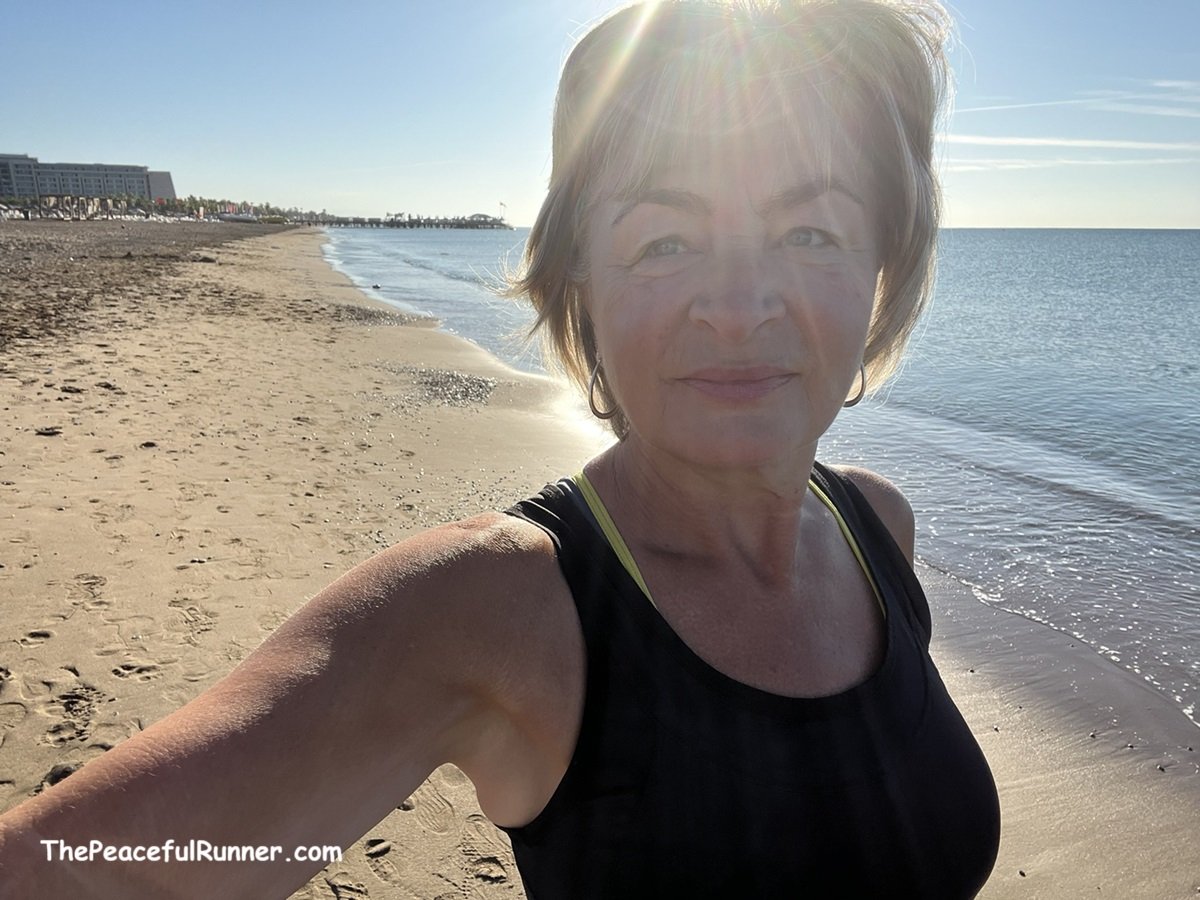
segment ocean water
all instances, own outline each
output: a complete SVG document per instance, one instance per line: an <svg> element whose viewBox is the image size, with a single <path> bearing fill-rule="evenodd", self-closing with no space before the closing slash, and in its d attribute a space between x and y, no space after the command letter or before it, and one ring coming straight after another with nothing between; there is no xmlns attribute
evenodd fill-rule
<svg viewBox="0 0 1200 900"><path fill-rule="evenodd" d="M497 297L494 289L501 285L504 272L518 268L528 229L494 230L329 228L325 254L330 263L367 293L403 311L436 317L444 329L469 339L520 370L543 372L536 344L522 340L534 318L526 305Z"/></svg>
<svg viewBox="0 0 1200 900"><path fill-rule="evenodd" d="M841 416L822 443L822 459L870 466L901 485L918 515L918 556L970 587L980 602L1003 608L1067 632L1151 684L1200 726L1200 295L1200 231L1044 230L948 230L942 236L937 290L900 375L887 388ZM528 311L489 292L506 264L515 267L526 232L330 229L326 253L333 264L378 297L402 309L435 315L449 328L522 369L539 370L537 354L510 339L532 320Z"/></svg>

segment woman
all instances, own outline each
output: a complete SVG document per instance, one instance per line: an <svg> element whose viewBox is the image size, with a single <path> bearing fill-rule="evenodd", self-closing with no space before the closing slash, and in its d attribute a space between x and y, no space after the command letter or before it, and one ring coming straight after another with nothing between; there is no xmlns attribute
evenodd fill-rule
<svg viewBox="0 0 1200 900"><path fill-rule="evenodd" d="M621 439L582 471L510 510L427 532L364 563L313 599L228 677L182 709L3 818L0 865L12 894L147 895L283 896L316 870L301 863L55 867L41 864L39 837L136 845L199 837L215 843L349 844L382 818L439 764L452 761L473 779L483 811L510 834L529 897L708 896L971 896L988 876L998 844L998 804L987 766L928 658L929 611L911 570L914 518L902 495L880 476L816 464L816 445L837 414L890 373L927 292L938 202L929 157L943 74L938 10L842 0L831 2L639 5L616 13L582 40L564 67L555 115L553 174L516 291L531 296L550 344ZM312 720L325 724L320 741L308 739Z"/></svg>

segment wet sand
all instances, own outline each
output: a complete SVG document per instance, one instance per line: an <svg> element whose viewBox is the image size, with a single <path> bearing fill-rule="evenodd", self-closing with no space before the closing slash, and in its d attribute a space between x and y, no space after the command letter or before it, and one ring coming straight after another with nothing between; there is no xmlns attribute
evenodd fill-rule
<svg viewBox="0 0 1200 900"><path fill-rule="evenodd" d="M1002 838L997 864L980 898L1179 898L1200 896L1200 732L1166 696L1070 636L1024 618L982 605L961 584L927 568L918 568L934 617L933 655L943 679L983 749L998 785L1002 811Z"/></svg>
<svg viewBox="0 0 1200 900"><path fill-rule="evenodd" d="M595 431L573 427L573 408L549 382L512 371L471 345L373 303L322 261L319 232L258 230L243 226L55 223L0 223L0 571L0 810L8 808L185 702L224 675L290 613L344 569L417 530L507 504L574 470L602 445ZM984 608L951 579L923 570L935 615L935 658L996 773L1005 815L1000 859L983 897L1193 897L1200 886L1200 778L1194 749L1200 733L1158 696L1106 661L1046 628ZM507 841L480 815L468 780L447 765L295 897L523 897Z"/></svg>

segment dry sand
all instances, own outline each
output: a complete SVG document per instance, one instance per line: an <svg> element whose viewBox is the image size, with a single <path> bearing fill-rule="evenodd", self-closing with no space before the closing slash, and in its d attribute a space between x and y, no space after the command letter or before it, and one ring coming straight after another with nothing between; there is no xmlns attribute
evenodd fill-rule
<svg viewBox="0 0 1200 900"><path fill-rule="evenodd" d="M322 261L317 231L254 234L247 226L0 223L0 697L0 811L7 808L185 702L229 671L291 612L343 570L416 530L510 503L578 466L602 445L596 433L574 426L573 407L546 381L513 372L467 343L370 302ZM1200 734L1162 699L1112 665L1047 629L984 608L948 578L923 571L935 612L935 657L997 774L1005 819L1000 859L983 897L1186 897L1200 894L1200 781L1193 749ZM507 840L481 816L465 776L447 765L295 897L522 897Z"/></svg>
<svg viewBox="0 0 1200 900"><path fill-rule="evenodd" d="M0 271L16 266L20 279L4 271L3 308L23 304L32 337L9 340L0 357L0 611L0 808L6 808L190 699L225 674L289 614L342 571L418 529L506 505L580 465L596 447L556 418L553 393L544 382L507 370L475 347L428 327L412 327L371 303L322 261L316 232L287 232L198 252L191 245L229 235L221 226L161 226L150 232L53 223L0 227ZM298 897L520 896L521 890L506 842L479 814L469 783L447 766ZM32 314L39 298L67 307L93 297L83 314Z"/></svg>

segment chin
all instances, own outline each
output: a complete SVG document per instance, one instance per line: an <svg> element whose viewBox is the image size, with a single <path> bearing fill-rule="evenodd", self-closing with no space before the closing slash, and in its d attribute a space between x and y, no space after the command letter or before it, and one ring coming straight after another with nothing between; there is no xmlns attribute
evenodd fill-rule
<svg viewBox="0 0 1200 900"><path fill-rule="evenodd" d="M679 429L667 439L667 448L672 454L695 465L706 467L730 469L744 468L751 469L783 463L794 459L815 441L805 439L793 429L781 429L774 423L728 421Z"/></svg>

